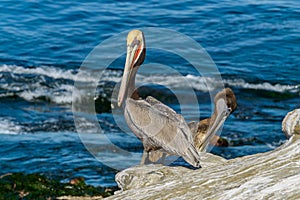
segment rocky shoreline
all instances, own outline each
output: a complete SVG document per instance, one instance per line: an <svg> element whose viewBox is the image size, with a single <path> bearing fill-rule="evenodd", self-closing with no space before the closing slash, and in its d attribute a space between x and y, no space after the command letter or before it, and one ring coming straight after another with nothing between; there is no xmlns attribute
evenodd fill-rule
<svg viewBox="0 0 300 200"><path fill-rule="evenodd" d="M300 199L300 191L298 186L300 179L300 108L288 113L284 119L282 125L282 130L289 139L281 146L271 151L227 160L215 155L208 153L202 153L201 158L201 164L202 168L195 170L188 169L183 167L173 167L158 165L146 165L133 167L120 172L116 176L116 181L121 189L121 191L116 191L114 195L106 199L118 199L122 200L127 199L205 199L231 199L239 200L244 199L288 199L295 200Z"/></svg>
<svg viewBox="0 0 300 200"><path fill-rule="evenodd" d="M182 167L171 167L159 165L154 165L138 166L127 169L117 174L115 179L122 191L117 191L115 195L108 197L107 199L168 199L264 199L300 199L300 191L298 185L300 178L300 135L293 135L285 144L274 150L269 152L236 158L237 159L227 160L209 153L203 154L202 159L202 168L197 170L193 170Z"/></svg>

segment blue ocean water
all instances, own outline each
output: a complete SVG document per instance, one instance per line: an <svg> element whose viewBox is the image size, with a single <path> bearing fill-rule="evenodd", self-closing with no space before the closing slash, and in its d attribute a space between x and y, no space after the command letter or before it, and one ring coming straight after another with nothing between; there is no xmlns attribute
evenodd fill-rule
<svg viewBox="0 0 300 200"><path fill-rule="evenodd" d="M238 108L226 122L221 136L229 140L230 147L215 147L212 152L227 158L232 158L271 150L279 146L286 140L281 131L281 121L287 112L300 106L300 70L299 66L300 44L300 6L297 0L256 1L252 0L234 1L227 0L215 1L155 1L120 2L110 1L40 1L26 0L21 2L15 1L1 1L0 8L1 13L0 28L0 109L0 174L8 172L42 173L65 181L76 176L83 176L89 184L108 186L115 185L114 176L117 170L107 167L92 156L82 143L75 127L72 109L72 94L75 81L79 79L84 83L89 81L89 76L77 76L80 66L93 48L105 40L122 32L144 27L167 28L189 36L203 46L217 65L225 85L232 88L238 100ZM142 151L142 145L132 137L125 137L115 123L110 110L110 96L114 85L120 80L124 63L124 57L115 62L111 70L106 71L105 89L99 90L95 105L98 119L107 135L119 146L130 151ZM159 63L167 65L173 62L173 67L193 83L200 79L189 66L184 66L170 55L165 55L164 52L150 50L147 56ZM180 107L166 88L152 85L147 88L179 112ZM207 117L211 114L210 100L207 91L203 91L200 82L192 86L203 103L201 119ZM173 75L163 74L154 70L162 85L175 84L181 85L180 79L175 83ZM190 112L183 117L189 120L199 119L194 112L193 105L186 105ZM147 76L139 76L140 82L147 82ZM104 147L99 147L99 151L104 151ZM115 163L119 160L111 158ZM130 145L124 142L124 137Z"/></svg>

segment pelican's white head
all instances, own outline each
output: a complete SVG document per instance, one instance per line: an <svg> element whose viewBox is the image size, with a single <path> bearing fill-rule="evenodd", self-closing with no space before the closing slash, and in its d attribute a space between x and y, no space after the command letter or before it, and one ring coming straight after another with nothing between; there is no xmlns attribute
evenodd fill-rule
<svg viewBox="0 0 300 200"><path fill-rule="evenodd" d="M133 93L135 85L135 76L138 68L143 62L145 58L145 41L143 32L139 30L133 30L128 33L127 40L127 50L126 61L124 71L120 88L118 98L118 106L121 106L125 99Z"/></svg>

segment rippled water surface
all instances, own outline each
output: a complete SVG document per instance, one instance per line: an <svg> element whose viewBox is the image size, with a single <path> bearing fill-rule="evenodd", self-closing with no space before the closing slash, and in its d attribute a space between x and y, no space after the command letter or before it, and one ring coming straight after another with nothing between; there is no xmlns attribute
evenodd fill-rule
<svg viewBox="0 0 300 200"><path fill-rule="evenodd" d="M94 2L86 1L71 2L37 1L2 1L0 7L1 13L0 28L0 103L1 107L0 118L0 173L12 172L41 173L64 180L77 176L83 176L89 184L108 186L115 185L114 176L117 170L107 167L92 156L82 143L75 127L72 109L74 82L78 81L83 85L88 84L95 77L90 74L77 75L81 64L92 50L103 41L122 32L133 29L149 27L170 29L189 36L203 46L213 59L221 74L224 85L233 89L238 101L238 108L226 122L221 135L229 141L230 147L216 147L211 151L226 158L232 158L271 150L282 144L286 140L281 131L281 121L287 112L300 106L300 85L299 76L300 34L299 21L300 7L298 1L225 1L142 1L133 3L127 2L101 1ZM193 67L177 56L160 50L149 49L145 63L146 71L151 72L151 79L160 85L149 84L141 88L141 93L149 94L158 98L183 114L188 121L200 119L193 104L179 105L173 93L183 94L189 98L190 92L182 90L188 81L195 92L200 104L201 119L211 115L211 101L202 77L196 73ZM130 152L142 152L142 144L131 135L118 127L111 113L111 97L114 87L120 80L126 56L122 55L102 75L94 98L98 121L105 135L116 145ZM95 133L90 133L88 128L86 138L101 157L111 148L105 142L94 140ZM146 63L156 63L169 66L182 75L177 77L170 73L163 73L155 67L151 68ZM142 73L137 75L137 82L143 84L149 83L149 76ZM118 158L111 155L111 162L118 163ZM103 52L103 56L110 57L109 52ZM94 68L103 67L100 62ZM84 127L91 126L82 122ZM173 86L174 91L167 90ZM170 37L170 41L177 39Z"/></svg>

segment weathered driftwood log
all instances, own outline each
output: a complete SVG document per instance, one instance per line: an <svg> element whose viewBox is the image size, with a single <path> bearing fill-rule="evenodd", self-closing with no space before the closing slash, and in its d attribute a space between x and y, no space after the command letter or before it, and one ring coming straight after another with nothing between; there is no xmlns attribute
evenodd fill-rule
<svg viewBox="0 0 300 200"><path fill-rule="evenodd" d="M202 156L201 169L193 170L181 167L171 167L159 165L148 165L132 167L121 172L116 175L116 180L119 186L123 190L107 199L132 199L136 200L141 199L235 199L300 199L300 191L299 187L300 179L300 136L298 130L300 123L299 109L288 114L283 123L289 122L283 125L284 131L288 131L288 136L291 136L287 142L278 148L272 151L238 158L230 160L226 160L222 158L208 153ZM288 117L293 117L293 124Z"/></svg>

